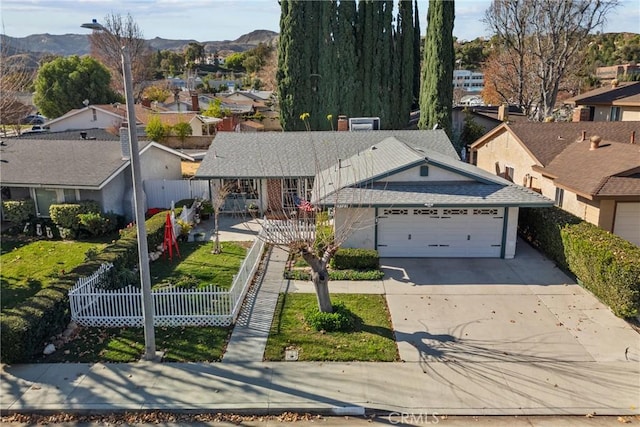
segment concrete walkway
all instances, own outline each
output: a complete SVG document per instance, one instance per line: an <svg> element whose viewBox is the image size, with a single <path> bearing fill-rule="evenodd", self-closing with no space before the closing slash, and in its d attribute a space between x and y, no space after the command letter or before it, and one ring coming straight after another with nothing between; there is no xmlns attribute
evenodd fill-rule
<svg viewBox="0 0 640 427"><path fill-rule="evenodd" d="M543 256L524 247L515 260L406 260L385 264L386 277L382 282L332 283L330 289L352 292L378 286L377 292L386 294L403 363L262 362L262 355L278 292L284 284L281 276L286 253L274 251L262 279L255 287L255 297L247 303L222 363L35 364L0 367L0 411L49 411L198 410L257 414L306 411L328 414L395 413L465 415L576 415L640 415L640 362L638 334L590 295L558 272ZM296 282L288 290L304 286Z"/></svg>
<svg viewBox="0 0 640 427"><path fill-rule="evenodd" d="M259 362L263 361L263 356L279 294L285 283L283 273L288 256L287 252L279 248L272 248L267 261L262 275L248 292L224 355L222 361L224 363L233 364L243 362Z"/></svg>

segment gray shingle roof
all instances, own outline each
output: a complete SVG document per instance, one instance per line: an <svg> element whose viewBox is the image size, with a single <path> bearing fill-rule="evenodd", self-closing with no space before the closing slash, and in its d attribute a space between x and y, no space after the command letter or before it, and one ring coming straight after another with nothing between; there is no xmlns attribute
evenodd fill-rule
<svg viewBox="0 0 640 427"><path fill-rule="evenodd" d="M423 164L431 164L453 170L465 177L469 177L481 182L504 185L510 185L510 182L487 172L477 167L430 149L419 148L415 149L393 137L389 137L365 150L342 161L329 167L317 174L314 183L314 198L323 199L340 188L355 186L368 182L373 182L382 177L391 175L407 168Z"/></svg>
<svg viewBox="0 0 640 427"><path fill-rule="evenodd" d="M387 206L453 206L457 205L470 206L551 206L552 201L526 188L514 185L510 182L487 172L477 167L429 149L413 149L391 136L375 145L375 149L369 149L341 162L341 167L332 166L319 173L314 181L313 202L328 205L342 204L368 206L372 205ZM459 181L441 182L426 181L420 182L390 183L376 182L380 178L392 175L402 170L421 164L431 164L446 168L461 176ZM463 178L473 178L472 182Z"/></svg>
<svg viewBox="0 0 640 427"><path fill-rule="evenodd" d="M346 188L337 193L337 200L335 194L320 202L329 206L339 205L362 206L432 206L436 207L443 206L534 206L541 207L553 205L553 201L524 187L513 185L488 184L476 182L453 182L449 183L431 183L409 184L404 183L383 185L379 184L369 188Z"/></svg>
<svg viewBox="0 0 640 427"><path fill-rule="evenodd" d="M2 159L2 171L0 178L1 185L14 186L28 186L43 185L94 188L98 188L117 170L128 164L128 160L123 160L119 141L79 140L37 140L9 139L4 141L5 145L2 149L0 154Z"/></svg>
<svg viewBox="0 0 640 427"><path fill-rule="evenodd" d="M329 131L325 132L287 132L247 133L221 132L216 136L195 176L203 179L233 177L260 178L268 177L279 178L284 176L299 177L313 177L319 171L338 163L338 159L346 159L359 152L365 150L389 137L393 137L409 146L432 150L452 158L458 159L458 155L443 130L396 130L394 131L342 132Z"/></svg>
<svg viewBox="0 0 640 427"><path fill-rule="evenodd" d="M54 132L25 133L16 138L23 139L54 140L81 140L80 132L87 132L87 139L95 138L96 140L111 141L115 141L119 140L119 135L115 135L106 131L107 130L94 128L95 129L78 130Z"/></svg>

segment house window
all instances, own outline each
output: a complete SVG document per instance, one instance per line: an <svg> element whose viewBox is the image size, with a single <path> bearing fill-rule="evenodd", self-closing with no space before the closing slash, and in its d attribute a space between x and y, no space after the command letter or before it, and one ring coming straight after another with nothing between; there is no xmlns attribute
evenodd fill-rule
<svg viewBox="0 0 640 427"><path fill-rule="evenodd" d="M57 191L53 190L39 188L35 190L35 194L37 211L37 215L40 217L50 217L49 208L52 204L56 204L58 202L57 195Z"/></svg>
<svg viewBox="0 0 640 427"><path fill-rule="evenodd" d="M257 183L255 179L223 179L223 186L230 189L230 193L243 194L247 196L247 198L257 198L258 193L257 188Z"/></svg>
<svg viewBox="0 0 640 427"><path fill-rule="evenodd" d="M505 179L506 179L512 182L514 181L514 168L510 166L505 166L505 171L504 175Z"/></svg>
<svg viewBox="0 0 640 427"><path fill-rule="evenodd" d="M425 177L429 176L429 167L427 166L421 166L420 169L420 176Z"/></svg>
<svg viewBox="0 0 640 427"><path fill-rule="evenodd" d="M311 198L313 186L313 178L286 178L282 180L282 206L286 208L294 208L299 204L301 199L310 200Z"/></svg>
<svg viewBox="0 0 640 427"><path fill-rule="evenodd" d="M610 121L620 121L621 119L621 114L620 107L611 107L610 116Z"/></svg>
<svg viewBox="0 0 640 427"><path fill-rule="evenodd" d="M64 198L64 202L67 203L73 203L78 201L79 200L77 196L76 190L72 189L64 189L63 192Z"/></svg>
<svg viewBox="0 0 640 427"><path fill-rule="evenodd" d="M555 195L555 206L562 208L563 203L564 191L564 190L560 188L556 188Z"/></svg>
<svg viewBox="0 0 640 427"><path fill-rule="evenodd" d="M296 200L298 197L300 180L296 178L286 178L282 180L282 206L286 208L294 208L296 205Z"/></svg>

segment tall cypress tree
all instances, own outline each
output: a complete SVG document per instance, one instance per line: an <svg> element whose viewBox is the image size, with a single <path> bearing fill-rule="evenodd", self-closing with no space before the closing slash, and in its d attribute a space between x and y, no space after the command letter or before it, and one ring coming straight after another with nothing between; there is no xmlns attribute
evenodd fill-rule
<svg viewBox="0 0 640 427"><path fill-rule="evenodd" d="M413 51L414 64L413 75L413 92L412 109L419 109L420 87L421 61L420 47L421 45L421 35L419 19L419 13L417 0L414 1L414 28Z"/></svg>
<svg viewBox="0 0 640 427"><path fill-rule="evenodd" d="M398 11L395 51L394 69L397 69L397 78L393 80L397 82L397 96L393 97L397 100L397 104L394 109L395 115L395 119L393 123L393 128L398 129L406 127L409 117L413 100L414 70L414 28L412 4L412 0L400 0Z"/></svg>
<svg viewBox="0 0 640 427"><path fill-rule="evenodd" d="M452 138L452 124L453 86L454 53L453 42L454 0L430 0L427 16L427 31L425 43L424 60L422 66L422 82L420 96L420 108L421 114L419 124L419 129L428 129L437 125L445 130L448 136Z"/></svg>
<svg viewBox="0 0 640 427"><path fill-rule="evenodd" d="M342 114L352 117L360 112L358 101L361 94L361 83L358 71L358 51L356 47L356 35L357 13L355 0L340 0L337 8L336 27L334 34L335 40L335 67L336 71L335 76L339 95L338 100L338 107L335 113ZM334 122L337 118L334 113Z"/></svg>
<svg viewBox="0 0 640 427"><path fill-rule="evenodd" d="M305 130L305 123L300 119L300 115L309 109L310 103L308 98L311 90L309 76L311 74L309 58L307 56L308 42L305 36L307 29L305 11L305 1L295 0L281 0L280 34L277 79L277 90L280 107L280 122L284 131L297 130Z"/></svg>

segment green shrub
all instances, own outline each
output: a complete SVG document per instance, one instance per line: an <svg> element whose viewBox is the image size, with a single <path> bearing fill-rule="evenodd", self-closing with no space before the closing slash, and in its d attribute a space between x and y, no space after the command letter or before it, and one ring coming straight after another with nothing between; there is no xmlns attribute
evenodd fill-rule
<svg viewBox="0 0 640 427"><path fill-rule="evenodd" d="M323 330L327 332L341 331L346 332L354 329L355 323L355 318L352 312L342 303L332 304L333 312L329 313L320 312L317 306L310 308L305 314L305 320L310 327L317 331Z"/></svg>
<svg viewBox="0 0 640 427"><path fill-rule="evenodd" d="M345 280L358 281L381 280L384 276L384 272L379 270L329 270L329 280ZM284 270L284 278L290 280L294 280L307 281L311 280L311 274L304 270L295 269L293 270Z"/></svg>
<svg viewBox="0 0 640 427"><path fill-rule="evenodd" d="M518 226L520 234L535 247L539 249L566 271L569 270L565 256L564 246L562 240L561 231L565 226L582 222L580 218L556 207L549 208L523 208L519 210Z"/></svg>
<svg viewBox="0 0 640 427"><path fill-rule="evenodd" d="M345 269L368 270L377 270L379 267L379 256L377 250L367 249L341 248L336 253L330 262L331 267L335 269Z"/></svg>
<svg viewBox="0 0 640 427"><path fill-rule="evenodd" d="M94 236L99 236L105 234L109 232L110 228L109 220L105 217L98 213L87 213L85 214L78 214L79 226Z"/></svg>
<svg viewBox="0 0 640 427"><path fill-rule="evenodd" d="M8 221L20 226L29 221L33 217L35 216L35 202L31 199L27 199L23 200L8 200L2 201L3 210L5 217Z"/></svg>
<svg viewBox="0 0 640 427"><path fill-rule="evenodd" d="M615 235L607 232L587 222L582 223L563 228L561 232L565 255L569 267L583 285L595 295L604 303L609 306L616 315L622 317L630 317L637 316L640 312L640 248Z"/></svg>
<svg viewBox="0 0 640 427"><path fill-rule="evenodd" d="M284 273L284 278L290 280L295 280L306 281L311 280L311 274L304 270L285 270Z"/></svg>
<svg viewBox="0 0 640 427"><path fill-rule="evenodd" d="M96 288L106 290L115 290L125 288L128 286L140 287L139 275L132 270L121 265L112 267L101 275L97 283L95 284Z"/></svg>
<svg viewBox="0 0 640 427"><path fill-rule="evenodd" d="M55 283L23 302L20 307L4 310L0 315L0 362L5 363L26 363L42 352L45 342L65 328L70 319L68 291L81 277L91 276L103 263L109 262L114 264L115 273L138 277L132 272L123 272L123 270L130 269L138 263L138 255L135 228L130 231L126 231L121 238L105 248L102 252L95 254L95 259L87 261L64 275ZM164 235L164 222L167 211L157 214L146 222L150 249L152 242L162 242ZM119 284L128 278L123 276L116 279Z"/></svg>
<svg viewBox="0 0 640 427"><path fill-rule="evenodd" d="M100 208L97 202L88 200L90 201L82 201L75 203L53 204L49 207L49 212L51 219L56 226L65 230L70 230L75 238L76 237L80 228L79 214L100 213Z"/></svg>
<svg viewBox="0 0 640 427"><path fill-rule="evenodd" d="M384 272L380 270L356 270L349 269L345 270L333 270L329 271L330 280L343 280L360 281L377 280L381 280L384 276Z"/></svg>

